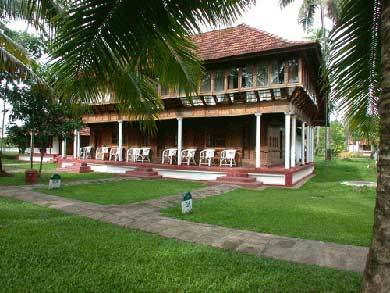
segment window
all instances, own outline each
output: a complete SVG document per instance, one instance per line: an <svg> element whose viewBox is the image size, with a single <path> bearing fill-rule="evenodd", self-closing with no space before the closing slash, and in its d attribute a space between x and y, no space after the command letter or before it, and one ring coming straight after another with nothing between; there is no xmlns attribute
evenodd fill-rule
<svg viewBox="0 0 390 293"><path fill-rule="evenodd" d="M288 65L289 83L295 83L299 82L299 63L297 59L291 59L288 61Z"/></svg>
<svg viewBox="0 0 390 293"><path fill-rule="evenodd" d="M247 65L243 67L242 68L242 79L241 86L244 88L253 87L253 65Z"/></svg>
<svg viewBox="0 0 390 293"><path fill-rule="evenodd" d="M272 83L275 84L283 84L284 82L285 64L285 62L284 61L276 60L272 62Z"/></svg>
<svg viewBox="0 0 390 293"><path fill-rule="evenodd" d="M224 91L225 85L225 72L222 70L218 70L214 72L214 91Z"/></svg>
<svg viewBox="0 0 390 293"><path fill-rule="evenodd" d="M226 146L225 139L225 135L221 133L214 133L212 134L208 134L207 137L207 147L224 147Z"/></svg>
<svg viewBox="0 0 390 293"><path fill-rule="evenodd" d="M228 89L237 89L238 87L238 81L239 69L238 67L236 68L232 68L229 70L228 79Z"/></svg>
<svg viewBox="0 0 390 293"><path fill-rule="evenodd" d="M211 76L209 72L207 72L203 78L201 85L201 92L203 93L210 92L211 90Z"/></svg>
<svg viewBox="0 0 390 293"><path fill-rule="evenodd" d="M268 84L268 65L265 63L259 63L258 65L257 63L256 80L256 86L260 87L263 86L267 86Z"/></svg>

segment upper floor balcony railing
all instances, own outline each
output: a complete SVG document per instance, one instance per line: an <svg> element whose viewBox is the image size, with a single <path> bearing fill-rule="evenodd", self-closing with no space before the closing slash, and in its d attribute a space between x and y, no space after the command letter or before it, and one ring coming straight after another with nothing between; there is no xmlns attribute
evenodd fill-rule
<svg viewBox="0 0 390 293"><path fill-rule="evenodd" d="M243 65L232 66L228 67L226 65L207 70L201 83L199 84L197 93L191 93L192 98L191 101L186 97L186 92L167 88L156 83L156 88L161 99L180 98L182 106L191 106L214 105L225 103L244 102L256 102L267 101L275 99L284 99L291 94L297 86L304 87L309 96L315 104L317 104L314 86L308 71L307 67L302 58L287 58L285 59L278 59L264 60L251 63L247 62ZM110 104L115 103L115 98L111 95L107 94L100 100L90 104Z"/></svg>

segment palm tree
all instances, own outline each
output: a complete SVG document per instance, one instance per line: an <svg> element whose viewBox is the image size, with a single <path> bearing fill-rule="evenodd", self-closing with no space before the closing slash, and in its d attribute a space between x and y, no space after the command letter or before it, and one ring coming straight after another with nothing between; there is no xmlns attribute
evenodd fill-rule
<svg viewBox="0 0 390 293"><path fill-rule="evenodd" d="M340 101L341 106L358 115L362 124L366 122L365 118L371 115L377 104L380 121L380 137L378 163L378 182L374 221L372 242L364 275L363 291L368 292L390 292L390 178L390 58L390 0L342 0L340 4L340 23L335 29L330 38L330 79L334 87L332 98Z"/></svg>

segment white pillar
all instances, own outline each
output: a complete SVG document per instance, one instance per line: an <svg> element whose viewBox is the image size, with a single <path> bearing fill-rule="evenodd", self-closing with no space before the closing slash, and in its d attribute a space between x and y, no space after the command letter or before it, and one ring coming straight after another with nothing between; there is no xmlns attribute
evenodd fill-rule
<svg viewBox="0 0 390 293"><path fill-rule="evenodd" d="M65 158L66 156L66 139L63 139L62 142L62 158Z"/></svg>
<svg viewBox="0 0 390 293"><path fill-rule="evenodd" d="M255 148L256 156L256 168L260 168L261 166L261 126L261 113L257 113L255 114L256 118L256 150Z"/></svg>
<svg viewBox="0 0 390 293"><path fill-rule="evenodd" d="M304 164L305 164L305 122L302 122L302 132L301 130L302 139L301 156L301 163Z"/></svg>
<svg viewBox="0 0 390 293"><path fill-rule="evenodd" d="M73 158L76 159L77 157L78 152L77 149L77 130L74 130L74 134L73 147Z"/></svg>
<svg viewBox="0 0 390 293"><path fill-rule="evenodd" d="M177 117L178 123L178 143L177 147L178 151L177 156L178 159L177 160L178 165L181 165L182 163L182 158L181 154L182 150L182 126L183 118L179 117L178 119Z"/></svg>
<svg viewBox="0 0 390 293"><path fill-rule="evenodd" d="M311 162L314 162L315 144L314 146L315 138L315 128L313 127L311 127L311 134L312 132L311 139Z"/></svg>
<svg viewBox="0 0 390 293"><path fill-rule="evenodd" d="M81 131L77 130L77 157L80 158L81 156L81 149L80 151L81 145L80 132Z"/></svg>
<svg viewBox="0 0 390 293"><path fill-rule="evenodd" d="M290 130L291 122L291 114L287 112L285 114L285 169L289 169L290 167L290 136L291 128Z"/></svg>
<svg viewBox="0 0 390 293"><path fill-rule="evenodd" d="M118 141L118 147L119 151L118 153L119 157L119 161L123 161L122 160L123 155L122 157L123 143L123 134L122 136L123 130L122 132L123 121L121 120L118 121L119 127L119 131L118 136L119 134Z"/></svg>
<svg viewBox="0 0 390 293"><path fill-rule="evenodd" d="M307 128L307 132L306 147L306 151L307 163L308 163L312 162L310 160L310 141L311 143L310 134L310 127L308 124Z"/></svg>
<svg viewBox="0 0 390 293"><path fill-rule="evenodd" d="M292 115L292 129L291 146L291 167L295 167L296 165L296 115Z"/></svg>
<svg viewBox="0 0 390 293"><path fill-rule="evenodd" d="M50 153L57 155L59 154L59 142L58 137L53 137L53 139L52 152Z"/></svg>

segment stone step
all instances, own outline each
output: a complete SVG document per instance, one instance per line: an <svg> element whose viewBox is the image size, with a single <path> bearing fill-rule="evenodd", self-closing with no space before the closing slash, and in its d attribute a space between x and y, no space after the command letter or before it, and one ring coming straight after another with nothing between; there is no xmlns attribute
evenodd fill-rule
<svg viewBox="0 0 390 293"><path fill-rule="evenodd" d="M148 167L139 167L134 170L136 171L151 172L155 172L152 168Z"/></svg>
<svg viewBox="0 0 390 293"><path fill-rule="evenodd" d="M232 177L248 177L248 171L242 170L232 170L227 172L227 176Z"/></svg>
<svg viewBox="0 0 390 293"><path fill-rule="evenodd" d="M136 174L142 176L154 176L158 175L158 172L153 171L149 172L138 171L134 170L136 171L126 171L125 175L126 174Z"/></svg>
<svg viewBox="0 0 390 293"><path fill-rule="evenodd" d="M247 188L257 188L262 186L264 184L261 182L256 180L256 178L251 177L245 176L247 177L241 176L225 176L219 177L215 180L213 181L209 181L209 183L214 184L232 184Z"/></svg>
<svg viewBox="0 0 390 293"><path fill-rule="evenodd" d="M158 173L151 168L145 167L140 167L134 170L129 170L125 172L127 173L121 174L118 176L125 177L133 177L145 179L159 179L163 177L158 174Z"/></svg>
<svg viewBox="0 0 390 293"><path fill-rule="evenodd" d="M135 173L129 173L131 172L127 173L117 174L117 176L124 177L138 178L145 179L151 179L149 180L157 179L161 179L162 177L162 176L157 174L157 175L144 174L133 172Z"/></svg>
<svg viewBox="0 0 390 293"><path fill-rule="evenodd" d="M93 171L90 166L87 165L87 163L80 163L76 162L78 163L73 163L73 165L69 165L62 168L60 169L63 170L64 170L76 173L84 173L93 172Z"/></svg>
<svg viewBox="0 0 390 293"><path fill-rule="evenodd" d="M248 183L255 182L256 180L256 178L250 177L243 177L225 176L221 176L223 177L219 177L215 180L222 182L237 182Z"/></svg>

